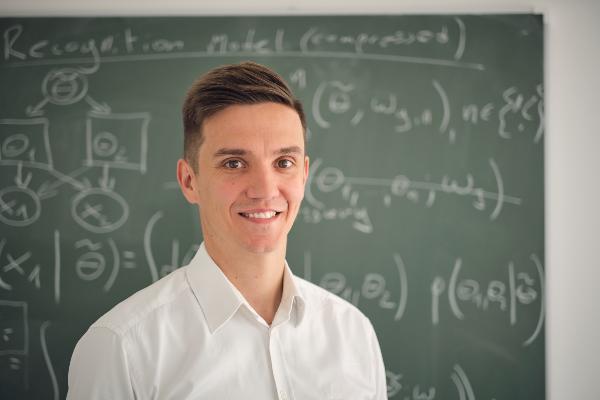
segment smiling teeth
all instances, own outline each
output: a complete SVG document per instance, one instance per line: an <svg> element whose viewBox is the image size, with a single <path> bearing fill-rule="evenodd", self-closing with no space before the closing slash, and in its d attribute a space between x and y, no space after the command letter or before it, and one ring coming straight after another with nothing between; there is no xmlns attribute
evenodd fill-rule
<svg viewBox="0 0 600 400"><path fill-rule="evenodd" d="M276 213L275 211L270 211L270 212L250 213L243 213L244 216L251 218L264 219L268 219L273 217L277 214Z"/></svg>

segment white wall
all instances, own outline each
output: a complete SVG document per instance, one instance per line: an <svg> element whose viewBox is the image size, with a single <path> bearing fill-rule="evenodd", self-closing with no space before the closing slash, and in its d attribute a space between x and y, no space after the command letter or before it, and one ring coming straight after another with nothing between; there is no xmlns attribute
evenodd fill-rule
<svg viewBox="0 0 600 400"><path fill-rule="evenodd" d="M169 0L149 5L147 0L55 0L50 3L43 0L1 0L0 15L110 15L269 14L361 13L366 14L434 12L483 12L532 11L545 13L546 28L546 106L547 124L546 147L546 211L547 325L547 386L549 399L600 399L600 309L596 303L600 303L600 255L594 251L600 249L600 214L596 202L600 197L599 183L600 157L600 136L597 125L600 121L600 1L582 1L539 0L526 3L501 0L473 0L469 1L439 0L402 1L398 0L306 0L301 3L288 0L248 0L202 2L197 0Z"/></svg>

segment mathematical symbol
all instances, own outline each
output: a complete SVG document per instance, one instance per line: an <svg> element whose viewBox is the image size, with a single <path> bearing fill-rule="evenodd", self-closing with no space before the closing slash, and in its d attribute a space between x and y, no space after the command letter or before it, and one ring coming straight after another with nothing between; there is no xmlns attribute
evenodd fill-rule
<svg viewBox="0 0 600 400"><path fill-rule="evenodd" d="M91 216L95 217L102 227L103 226L108 225L108 222L105 216L100 213L104 207L100 204L99 204L93 207L88 204L90 203L86 203L84 207L85 209L86 210L81 213L81 218L84 219L91 215Z"/></svg>
<svg viewBox="0 0 600 400"><path fill-rule="evenodd" d="M27 220L29 218L27 210L27 206L23 205L16 211L16 215L18 216L22 216L24 220Z"/></svg>
<svg viewBox="0 0 600 400"><path fill-rule="evenodd" d="M2 212L2 213L6 211L8 214L12 216L14 213L13 208L12 208L16 203L15 199L7 203L3 201L0 198L0 212Z"/></svg>
<svg viewBox="0 0 600 400"><path fill-rule="evenodd" d="M25 275L23 270L20 266L20 264L30 258L31 254L32 253L28 252L26 253L25 253L20 257L16 260L14 260L10 254L7 254L7 259L9 262L8 264L4 266L4 272L7 272L13 269L16 269L21 275Z"/></svg>
<svg viewBox="0 0 600 400"><path fill-rule="evenodd" d="M386 371L386 375L388 383L388 394L391 398L392 397L397 394L402 390L403 386L401 382L402 376L402 374L397 374L390 371Z"/></svg>
<svg viewBox="0 0 600 400"><path fill-rule="evenodd" d="M517 274L517 279L523 280L527 285L533 285L535 282L535 280L528 275L530 274L523 272L521 272Z"/></svg>
<svg viewBox="0 0 600 400"><path fill-rule="evenodd" d="M132 251L124 251L123 254L124 259L123 266L125 268L131 269L136 268L136 264L134 260L135 260L136 254Z"/></svg>
<svg viewBox="0 0 600 400"><path fill-rule="evenodd" d="M2 339L6 342L10 341L10 335L15 332L14 331L12 328L4 328L3 331Z"/></svg>
<svg viewBox="0 0 600 400"><path fill-rule="evenodd" d="M101 249L103 244L99 243L101 242L95 243L88 239L81 239L75 243L75 247L78 249L84 246L88 247L89 249L93 251L97 251Z"/></svg>
<svg viewBox="0 0 600 400"><path fill-rule="evenodd" d="M41 288L40 287L40 266L36 265L30 274L27 278L29 282L34 282L37 289Z"/></svg>
<svg viewBox="0 0 600 400"><path fill-rule="evenodd" d="M351 124L355 126L361 121L364 115L364 111L363 110L359 110L353 117L351 120Z"/></svg>
<svg viewBox="0 0 600 400"><path fill-rule="evenodd" d="M10 357L9 359L10 363L9 368L12 370L20 370L21 362L22 361L15 357Z"/></svg>
<svg viewBox="0 0 600 400"><path fill-rule="evenodd" d="M115 156L115 161L118 162L126 162L128 161L128 157L126 155L126 148L122 146L119 150L117 154ZM113 188L114 186L114 177L113 179Z"/></svg>
<svg viewBox="0 0 600 400"><path fill-rule="evenodd" d="M104 208L100 204L93 207L88 204L90 203L86 203L85 206L85 210L81 215L82 218L85 218L91 215L96 216L96 217L101 216L100 212Z"/></svg>

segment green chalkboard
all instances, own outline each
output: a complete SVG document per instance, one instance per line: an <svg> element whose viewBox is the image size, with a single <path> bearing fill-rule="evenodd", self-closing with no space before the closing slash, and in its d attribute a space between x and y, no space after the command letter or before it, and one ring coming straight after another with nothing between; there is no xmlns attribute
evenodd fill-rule
<svg viewBox="0 0 600 400"><path fill-rule="evenodd" d="M351 301L370 317L378 333L386 365L390 399L526 400L545 399L544 309L544 182L543 18L539 15L415 15L407 16L360 16L127 18L1 18L0 113L0 398L57 399L66 396L68 364L74 345L90 324L116 303L187 262L201 241L197 212L183 200L175 180L175 164L182 151L181 101L188 87L199 74L215 66L249 59L271 66L284 76L304 104L308 115L308 150L312 163L304 202L289 241L288 259L295 273Z"/></svg>

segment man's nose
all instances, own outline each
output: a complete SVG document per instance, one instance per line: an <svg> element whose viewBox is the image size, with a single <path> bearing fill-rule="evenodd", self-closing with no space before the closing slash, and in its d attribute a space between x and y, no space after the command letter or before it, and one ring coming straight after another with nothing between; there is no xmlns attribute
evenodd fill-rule
<svg viewBox="0 0 600 400"><path fill-rule="evenodd" d="M279 195L278 182L276 172L269 166L255 166L255 167L249 177L250 178L247 193L248 197L256 199L271 199L276 197Z"/></svg>

